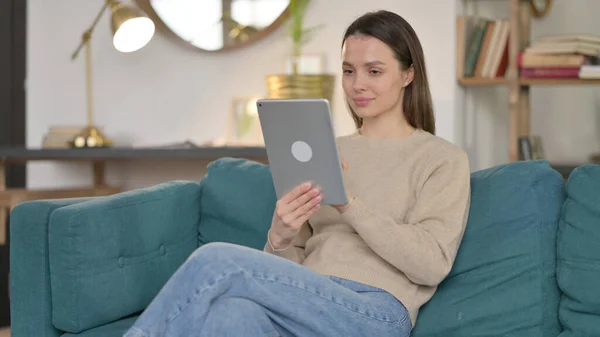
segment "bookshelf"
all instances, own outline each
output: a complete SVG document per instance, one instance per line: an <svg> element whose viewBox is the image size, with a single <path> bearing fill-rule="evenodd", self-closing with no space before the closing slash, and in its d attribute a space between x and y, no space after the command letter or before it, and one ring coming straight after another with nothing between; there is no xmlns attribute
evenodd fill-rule
<svg viewBox="0 0 600 337"><path fill-rule="evenodd" d="M541 85L596 85L600 84L600 79L556 79L534 78L520 78L518 82L520 86ZM508 79L502 78L487 79L485 78L458 78L459 84L466 87L473 86L485 86L506 85L509 83Z"/></svg>
<svg viewBox="0 0 600 337"><path fill-rule="evenodd" d="M526 0L499 0L509 5L509 15L504 24L508 26L507 41L506 46L500 45L495 60L488 61L495 65L495 69L503 68L498 72L486 70L479 60L475 60L477 69L468 70L472 76L465 76L465 58L469 58L469 41L463 37L457 36L457 82L463 87L467 88L471 87L504 86L508 88L508 107L509 121L508 149L509 161L513 162L519 160L519 137L530 137L530 122L531 118L530 99L530 86L600 85L600 79L560 78L541 78L521 77L519 66L519 54L530 45L532 13L530 1ZM482 35L481 50L488 48L494 48L491 42L486 48L485 41L491 37ZM457 20L457 34L463 33L461 25L465 25ZM485 31L484 34L492 35L493 33ZM486 58L491 57L492 51ZM505 40L498 40L501 44ZM492 67L490 64L484 67ZM497 20L494 25L498 26Z"/></svg>
<svg viewBox="0 0 600 337"><path fill-rule="evenodd" d="M459 83L464 86L487 86L502 85L506 85L508 84L508 80L504 78L493 78L495 79L479 78L474 77L472 78L460 78L459 76Z"/></svg>
<svg viewBox="0 0 600 337"><path fill-rule="evenodd" d="M596 85L600 84L600 79L554 79L532 78L525 78L518 81L522 85L592 85L590 84Z"/></svg>

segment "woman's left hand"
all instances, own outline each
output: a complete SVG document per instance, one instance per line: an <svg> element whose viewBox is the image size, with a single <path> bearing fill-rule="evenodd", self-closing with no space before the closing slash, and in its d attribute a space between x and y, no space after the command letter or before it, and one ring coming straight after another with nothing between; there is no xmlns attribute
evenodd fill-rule
<svg viewBox="0 0 600 337"><path fill-rule="evenodd" d="M338 210L338 212L342 213L345 212L350 205L354 199L354 198L346 186L346 190L348 198L348 203L344 205L333 205L334 208ZM346 173L348 169L348 165L347 164L343 158L339 158L341 159L342 168L344 173Z"/></svg>

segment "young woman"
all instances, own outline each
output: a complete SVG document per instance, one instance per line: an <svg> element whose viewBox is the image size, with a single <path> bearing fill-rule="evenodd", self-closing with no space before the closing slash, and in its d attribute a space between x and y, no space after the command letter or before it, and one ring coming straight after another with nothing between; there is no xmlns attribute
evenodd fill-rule
<svg viewBox="0 0 600 337"><path fill-rule="evenodd" d="M357 129L353 134L338 138L338 146L344 161L345 180L350 196L348 205L320 206L320 191L308 184L299 186L278 201L264 252L224 243L208 244L198 249L174 275L125 336L134 337L210 336L214 337L241 336L408 336L416 321L419 308L431 298L439 284L451 270L465 228L470 202L470 174L467 156L462 150L435 135L435 125L422 48L415 32L403 18L386 10L365 14L350 25L343 38L342 48L343 90Z"/></svg>

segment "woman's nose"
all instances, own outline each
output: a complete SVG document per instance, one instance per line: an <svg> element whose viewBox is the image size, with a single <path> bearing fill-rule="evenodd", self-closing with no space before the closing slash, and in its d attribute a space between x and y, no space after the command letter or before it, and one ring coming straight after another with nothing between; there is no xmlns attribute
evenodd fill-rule
<svg viewBox="0 0 600 337"><path fill-rule="evenodd" d="M358 92L367 90L366 89L366 86L365 81L362 76L361 76L357 74L354 79L353 85L353 89Z"/></svg>

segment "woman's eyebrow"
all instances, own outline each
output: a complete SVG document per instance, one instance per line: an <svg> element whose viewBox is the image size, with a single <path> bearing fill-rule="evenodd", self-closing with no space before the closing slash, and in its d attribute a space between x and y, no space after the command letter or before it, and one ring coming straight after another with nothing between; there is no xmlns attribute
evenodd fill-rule
<svg viewBox="0 0 600 337"><path fill-rule="evenodd" d="M364 64L366 66L383 65L385 65L385 63L381 61L375 60L376 61L371 61ZM353 66L350 62L344 61L343 60L343 65L349 66Z"/></svg>

